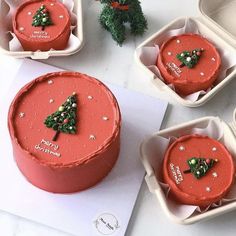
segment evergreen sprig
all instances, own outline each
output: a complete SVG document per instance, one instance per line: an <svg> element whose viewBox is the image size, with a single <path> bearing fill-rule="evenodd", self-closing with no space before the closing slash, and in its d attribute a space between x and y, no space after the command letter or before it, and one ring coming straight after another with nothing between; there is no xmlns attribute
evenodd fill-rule
<svg viewBox="0 0 236 236"><path fill-rule="evenodd" d="M102 4L104 4L102 11L99 18L99 21L103 28L110 32L114 40L121 46L126 38L126 32L125 23L130 23L131 33L136 36L137 35L143 35L147 28L147 22L142 11L139 0L100 0ZM111 6L115 3L121 5L121 9ZM127 10L122 9L122 6L127 6Z"/></svg>

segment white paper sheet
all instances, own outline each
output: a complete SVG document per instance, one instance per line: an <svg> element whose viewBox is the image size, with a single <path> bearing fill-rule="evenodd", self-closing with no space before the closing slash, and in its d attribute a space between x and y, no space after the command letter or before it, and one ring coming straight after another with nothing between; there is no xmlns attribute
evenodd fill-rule
<svg viewBox="0 0 236 236"><path fill-rule="evenodd" d="M1 152L0 161L0 209L11 213L46 225L74 235L88 236L93 235L103 235L108 232L110 235L119 236L124 235L144 176L144 171L139 158L139 144L145 136L159 129L168 103L144 95L121 88L108 85L116 96L120 105L123 119L121 141L121 152L117 163L109 175L100 183L94 187L81 193L69 194L52 194L39 189L27 182L17 168L12 155L12 150L7 128L7 113L10 102L13 98L18 90L26 83L38 76L45 73L60 70L57 68L29 60L25 60L17 73L7 97L3 98L0 102L0 148ZM113 226L113 229L108 229L105 224L105 221ZM6 71L1 77L10 79L9 75ZM2 79L0 86L4 86L4 82Z"/></svg>

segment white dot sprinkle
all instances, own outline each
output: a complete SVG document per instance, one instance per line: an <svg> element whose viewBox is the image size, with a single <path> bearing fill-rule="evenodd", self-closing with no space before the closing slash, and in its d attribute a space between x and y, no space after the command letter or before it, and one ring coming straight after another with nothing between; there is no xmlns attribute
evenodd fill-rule
<svg viewBox="0 0 236 236"><path fill-rule="evenodd" d="M218 174L215 172L213 172L212 175L214 178L218 177Z"/></svg>
<svg viewBox="0 0 236 236"><path fill-rule="evenodd" d="M52 80L48 80L48 84L53 84L53 81Z"/></svg>
<svg viewBox="0 0 236 236"><path fill-rule="evenodd" d="M192 60L191 57L187 57L186 59L188 63L189 62Z"/></svg>
<svg viewBox="0 0 236 236"><path fill-rule="evenodd" d="M105 121L107 121L109 118L105 116L104 116L101 118Z"/></svg>
<svg viewBox="0 0 236 236"><path fill-rule="evenodd" d="M199 75L204 76L204 73L202 72L199 73L201 74Z"/></svg>
<svg viewBox="0 0 236 236"><path fill-rule="evenodd" d="M28 12L28 15L32 15L32 12Z"/></svg>
<svg viewBox="0 0 236 236"><path fill-rule="evenodd" d="M54 6L54 3L49 4L52 6Z"/></svg>
<svg viewBox="0 0 236 236"><path fill-rule="evenodd" d="M184 146L180 146L179 149L180 151L184 151L185 149L185 147Z"/></svg>
<svg viewBox="0 0 236 236"><path fill-rule="evenodd" d="M173 54L170 52L166 53L170 56Z"/></svg>
<svg viewBox="0 0 236 236"><path fill-rule="evenodd" d="M213 152L217 151L217 149L218 148L214 147L212 149Z"/></svg>
<svg viewBox="0 0 236 236"><path fill-rule="evenodd" d="M180 43L180 40L175 41L178 43Z"/></svg>
<svg viewBox="0 0 236 236"><path fill-rule="evenodd" d="M74 128L71 126L68 128L71 130Z"/></svg>
<svg viewBox="0 0 236 236"><path fill-rule="evenodd" d="M89 100L93 99L93 98L90 94L88 97Z"/></svg>
<svg viewBox="0 0 236 236"><path fill-rule="evenodd" d="M62 15L60 15L59 18L63 19L65 17Z"/></svg>
<svg viewBox="0 0 236 236"><path fill-rule="evenodd" d="M95 140L96 139L95 135L90 135L89 138L91 140Z"/></svg>
<svg viewBox="0 0 236 236"><path fill-rule="evenodd" d="M20 118L22 118L26 115L25 114L24 112L20 112L19 115Z"/></svg>
<svg viewBox="0 0 236 236"><path fill-rule="evenodd" d="M73 92L72 95L76 95L76 92Z"/></svg>
<svg viewBox="0 0 236 236"><path fill-rule="evenodd" d="M216 61L216 60L213 56L211 59L212 61Z"/></svg>
<svg viewBox="0 0 236 236"><path fill-rule="evenodd" d="M19 29L20 31L24 31L24 27L20 27Z"/></svg>
<svg viewBox="0 0 236 236"><path fill-rule="evenodd" d="M49 103L53 103L54 101L55 100L51 99L50 98Z"/></svg>
<svg viewBox="0 0 236 236"><path fill-rule="evenodd" d="M206 187L206 191L209 192L211 191L211 188L210 187Z"/></svg>

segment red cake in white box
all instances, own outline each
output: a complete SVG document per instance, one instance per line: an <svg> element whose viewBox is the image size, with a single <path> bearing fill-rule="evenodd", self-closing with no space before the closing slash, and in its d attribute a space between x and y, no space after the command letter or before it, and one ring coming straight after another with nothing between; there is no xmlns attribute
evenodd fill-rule
<svg viewBox="0 0 236 236"><path fill-rule="evenodd" d="M193 93L198 91L210 89L217 78L220 72L221 60L220 56L217 50L214 45L205 38L197 34L184 34L176 36L172 37L163 43L160 49L160 52L157 61L157 65L163 78L167 84L171 84L174 85L175 90L179 95L185 96Z"/></svg>
<svg viewBox="0 0 236 236"><path fill-rule="evenodd" d="M207 136L193 135L187 135L179 138L169 146L165 154L163 168L163 173L164 181L170 186L170 195L180 203L201 206L207 206L220 200L228 193L234 182L235 172L234 164L232 156L223 144Z"/></svg>
<svg viewBox="0 0 236 236"><path fill-rule="evenodd" d="M107 87L99 81L86 75L75 72L59 72L48 74L40 77L23 87L18 93L12 103L9 110L8 124L13 147L14 157L20 170L31 183L38 187L51 192L62 193L73 192L83 190L92 186L99 182L107 175L114 165L118 157L120 146L120 133L121 117L118 104L115 97Z"/></svg>
<svg viewBox="0 0 236 236"><path fill-rule="evenodd" d="M25 2L18 7L15 14L13 18L13 31L20 42L24 50L35 51L39 50L46 51L51 49L58 50L62 50L66 48L71 31L70 27L71 25L70 15L67 9L60 1L54 0L32 0Z"/></svg>

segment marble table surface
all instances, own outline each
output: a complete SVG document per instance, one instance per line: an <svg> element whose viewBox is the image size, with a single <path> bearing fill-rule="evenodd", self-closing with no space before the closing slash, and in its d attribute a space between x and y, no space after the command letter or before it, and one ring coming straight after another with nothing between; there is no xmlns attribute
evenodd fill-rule
<svg viewBox="0 0 236 236"><path fill-rule="evenodd" d="M99 2L92 0L83 0L84 14L84 18L85 46L79 53L69 57L53 58L43 61L46 63L61 67L66 69L80 71L91 75L104 81L112 83L156 97L168 100L170 104L162 128L171 126L189 120L209 115L218 116L228 122L232 121L232 115L233 111L236 106L236 81L233 81L208 103L200 108L188 108L178 105L165 94L160 93L157 89L153 87L149 79L146 75L134 62L134 49L146 38L151 35L166 24L177 17L184 16L200 16L198 8L198 0L142 0L142 6L149 23L149 30L142 38L134 38L129 35L127 40L123 47L117 46L111 39L110 35L101 29L97 21L98 15L101 8ZM225 235L235 235L236 227L235 223L236 211L224 215L208 221L189 226L177 225L168 220L162 211L154 195L149 192L145 182L143 182L137 201L126 235L129 236L137 236L175 235L212 235L216 236ZM40 236L45 235L56 236L69 236L69 235L9 214L4 212L0 212L0 235L7 236ZM21 60L11 59L12 63L7 65L9 73L13 73L12 66L17 66ZM0 66L6 57L0 54ZM11 81L5 80L4 90L7 85L10 85ZM4 91L0 86L1 95Z"/></svg>

